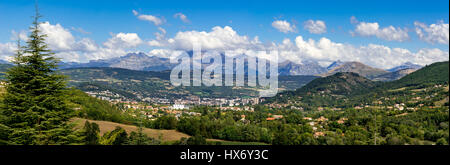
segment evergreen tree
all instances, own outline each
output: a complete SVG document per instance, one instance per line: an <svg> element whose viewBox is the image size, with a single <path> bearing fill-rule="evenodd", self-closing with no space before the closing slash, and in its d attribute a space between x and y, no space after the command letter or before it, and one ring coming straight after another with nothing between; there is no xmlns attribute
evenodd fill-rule
<svg viewBox="0 0 450 165"><path fill-rule="evenodd" d="M105 133L100 139L100 144L103 145L125 145L128 140L128 135L126 131L122 128L118 126L113 130L113 131Z"/></svg>
<svg viewBox="0 0 450 165"><path fill-rule="evenodd" d="M0 121L5 129L9 132L9 136L2 140L12 144L67 144L72 143L72 140L76 138L71 128L66 123L72 113L65 100L66 83L65 76L61 75L56 72L58 60L49 49L45 41L46 34L41 34L39 18L41 17L36 6L36 14L32 25L30 28L31 33L25 47L19 46L14 59L14 66L7 71L6 76L6 92L2 101L0 113L5 117Z"/></svg>
<svg viewBox="0 0 450 165"><path fill-rule="evenodd" d="M156 145L160 144L160 141L149 137L145 134L143 133L143 129L144 128L140 127L138 128L138 132L131 132L127 143L129 145Z"/></svg>
<svg viewBox="0 0 450 165"><path fill-rule="evenodd" d="M98 145L99 143L99 134L100 130L98 124L94 123L90 123L87 121L86 120L84 128L85 132L84 131L85 140L85 144L90 145Z"/></svg>

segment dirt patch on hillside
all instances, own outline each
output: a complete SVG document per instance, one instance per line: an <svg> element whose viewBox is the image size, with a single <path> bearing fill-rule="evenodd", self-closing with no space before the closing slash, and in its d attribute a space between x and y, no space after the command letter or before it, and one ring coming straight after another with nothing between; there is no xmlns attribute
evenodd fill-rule
<svg viewBox="0 0 450 165"><path fill-rule="evenodd" d="M187 138L191 137L189 135L179 132L175 130L163 130L155 129L143 128L143 133L144 133L148 136L153 138L158 139L161 137L163 141L172 141L179 140L183 137ZM132 132L133 131L137 132L138 131L138 127L131 125L129 125L105 121L88 120L89 122L93 122L98 124L100 128L100 135L102 135L107 132L109 132L113 130L118 126L124 129L128 134ZM85 123L87 119L78 118L74 118L70 121L76 124L75 129L79 129L83 128Z"/></svg>

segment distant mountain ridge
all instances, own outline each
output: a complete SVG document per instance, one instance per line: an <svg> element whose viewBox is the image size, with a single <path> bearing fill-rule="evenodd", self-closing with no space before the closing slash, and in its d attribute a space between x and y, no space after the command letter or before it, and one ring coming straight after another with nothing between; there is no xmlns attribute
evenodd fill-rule
<svg viewBox="0 0 450 165"><path fill-rule="evenodd" d="M175 66L175 64L171 64L169 58L162 58L153 56L149 56L144 53L140 52L141 53L130 53L124 56L115 58L98 60L93 60L87 63L73 63L75 62L68 63L60 63L60 69L74 68L93 67L108 67L121 68L133 70L154 71L158 71L169 70Z"/></svg>
<svg viewBox="0 0 450 165"><path fill-rule="evenodd" d="M290 61L284 61L286 62L279 63L278 66L279 74L282 75L314 75L323 73L327 71L327 68L320 66L317 62L309 61L305 61L301 64L297 64Z"/></svg>
<svg viewBox="0 0 450 165"><path fill-rule="evenodd" d="M359 75L367 78L372 79L376 77L390 72L380 69L371 67L362 63L358 62L344 62L344 63L338 66L336 66L332 67L332 69L325 73L319 74L319 76L324 76L322 77L329 76L335 74L339 72L351 72L359 74Z"/></svg>
<svg viewBox="0 0 450 165"><path fill-rule="evenodd" d="M395 72L401 70L408 69L412 69L417 70L423 67L423 66L416 64L414 64L410 62L407 62L399 66L397 66L387 70L387 71L391 72Z"/></svg>
<svg viewBox="0 0 450 165"><path fill-rule="evenodd" d="M396 67L387 70L371 67L359 62L346 62L338 60L326 67L322 66L316 61L310 61L306 60L301 63L297 63L290 61L285 61L278 64L279 75L308 75L323 76L321 77L332 75L339 72L353 72L372 80L381 81L389 81L396 80L422 67L422 66L408 62ZM133 70L150 71L157 71L170 70L177 65L175 64L171 64L169 59L153 56L149 56L144 53L141 52L137 53L130 53L120 57L108 59L94 60L87 63L78 63L72 62L64 63L60 63L60 69L91 67L106 67L121 68ZM191 55L193 52L186 52ZM202 64L206 66L208 64ZM245 63L246 67L247 63Z"/></svg>
<svg viewBox="0 0 450 165"><path fill-rule="evenodd" d="M336 60L338 61L335 61L327 67L327 70L331 70L339 66L344 64L346 62L339 61L341 60Z"/></svg>
<svg viewBox="0 0 450 165"><path fill-rule="evenodd" d="M406 69L401 69L391 72L389 72L385 74L380 75L372 79L372 80L379 81L388 81L397 80L417 70L418 69L404 68Z"/></svg>

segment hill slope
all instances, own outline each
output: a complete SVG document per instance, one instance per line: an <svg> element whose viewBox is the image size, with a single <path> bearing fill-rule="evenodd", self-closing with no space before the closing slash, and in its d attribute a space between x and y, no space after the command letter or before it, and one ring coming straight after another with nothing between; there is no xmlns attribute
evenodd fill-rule
<svg viewBox="0 0 450 165"><path fill-rule="evenodd" d="M449 61L445 62L438 62L425 67L410 74L398 80L387 82L377 82L369 80L354 73L339 73L326 77L316 79L294 92L283 92L272 98L267 99L267 103L286 103L311 109L322 106L327 107L333 106L336 107L350 107L358 105L364 105L373 103L375 101L388 102L393 104L409 102L414 105L424 103L431 105L435 102L439 103L448 99L448 89L446 93L442 93L443 89L447 88L449 81ZM412 97L419 97L423 100L420 102L411 102ZM395 98L397 99L384 101L385 98ZM427 97L424 101L423 97Z"/></svg>
<svg viewBox="0 0 450 165"><path fill-rule="evenodd" d="M375 86L376 83L364 77L360 76L356 73L348 72L340 72L333 75L326 77L316 79L296 91L297 94L305 94L309 92L322 92L330 94L341 95L349 95L355 92L358 92L366 90L368 88Z"/></svg>
<svg viewBox="0 0 450 165"><path fill-rule="evenodd" d="M370 80L355 73L349 72L340 72L333 75L327 77L317 78L301 88L294 91L281 92L277 96L270 98L266 98L266 103L271 103L276 102L281 103L285 103L289 104L293 103L306 109L310 109L314 107L330 106L339 104L341 102L345 102L349 96L367 92L371 89L370 88L374 87L379 83Z"/></svg>
<svg viewBox="0 0 450 165"><path fill-rule="evenodd" d="M386 87L393 88L397 88L407 86L416 86L426 84L439 84L448 83L449 81L449 61L444 61L446 62L438 62L424 67L396 81L386 83Z"/></svg>
<svg viewBox="0 0 450 165"><path fill-rule="evenodd" d="M389 72L381 69L371 67L366 65L359 62L345 62L344 64L337 66L332 69L326 73L320 74L320 76L324 76L323 77L332 75L339 72L351 72L359 74L359 75L367 78L372 79L380 75L382 75L387 73Z"/></svg>
<svg viewBox="0 0 450 165"><path fill-rule="evenodd" d="M417 69L405 68L407 69L400 69L395 71L380 75L372 79L372 80L377 81L390 81L397 80L413 72L417 71Z"/></svg>

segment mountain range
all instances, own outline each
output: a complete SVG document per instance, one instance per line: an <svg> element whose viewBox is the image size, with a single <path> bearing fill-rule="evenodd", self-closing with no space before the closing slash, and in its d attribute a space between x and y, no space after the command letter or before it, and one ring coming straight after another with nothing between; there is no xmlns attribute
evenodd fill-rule
<svg viewBox="0 0 450 165"><path fill-rule="evenodd" d="M279 63L278 66L279 74L282 75L313 75L320 74L326 72L327 72L327 68L320 66L317 62L311 61L305 61L301 64L297 64L293 62L289 61L284 61L286 62Z"/></svg>
<svg viewBox="0 0 450 165"><path fill-rule="evenodd" d="M384 74L389 73L390 72L380 69L371 67L362 63L358 62L345 62L340 65L336 66L333 66L331 70L328 70L328 72L320 74L320 76L324 76L322 77L329 76L335 74L339 72L351 72L356 73L367 78L372 79Z"/></svg>
<svg viewBox="0 0 450 165"><path fill-rule="evenodd" d="M321 66L317 61L302 61L302 63L297 63L290 61L285 61L278 64L279 75L289 76L296 75L306 75L323 77L332 75L339 72L353 72L372 80L379 81L390 81L399 79L404 76L421 68L423 66L408 62L390 69L385 70L368 66L368 65L359 62L349 61L342 61L338 60L333 62L328 66ZM170 70L178 64L172 64L168 58L165 58L153 56L149 56L141 52L136 53L129 53L124 56L108 59L92 60L86 63L68 62L61 62L59 65L61 69L94 67L104 67L119 68L142 71L161 71ZM0 64L7 64L8 62L4 61L0 61ZM243 64L247 66L247 63Z"/></svg>
<svg viewBox="0 0 450 165"><path fill-rule="evenodd" d="M110 59L92 60L87 63L78 63L74 62L68 63L60 63L60 69L76 68L91 67L108 67L128 69L132 70L151 71L158 71L169 70L173 68L176 64L171 64L169 58L162 58L154 56L149 56L144 53L140 52L138 53L130 53L124 56Z"/></svg>
<svg viewBox="0 0 450 165"><path fill-rule="evenodd" d="M391 68L386 71L393 72L406 69L412 69L417 70L423 67L423 66L411 63L412 62L407 62L399 66Z"/></svg>
<svg viewBox="0 0 450 165"><path fill-rule="evenodd" d="M328 76L340 72L353 72L372 80L383 81L389 81L398 79L422 67L422 66L408 62L396 67L386 70L371 67L359 62L345 62L338 60L325 67L319 65L318 62L312 61L303 61L301 64L290 61L281 62L278 66L280 75L305 75ZM160 71L172 69L177 64L171 64L169 59L153 56L149 56L144 53L141 52L137 53L130 53L124 56L115 58L98 60L93 60L87 63L77 63L73 62L60 64L60 69L90 67L106 67L121 68L133 70L150 71Z"/></svg>

